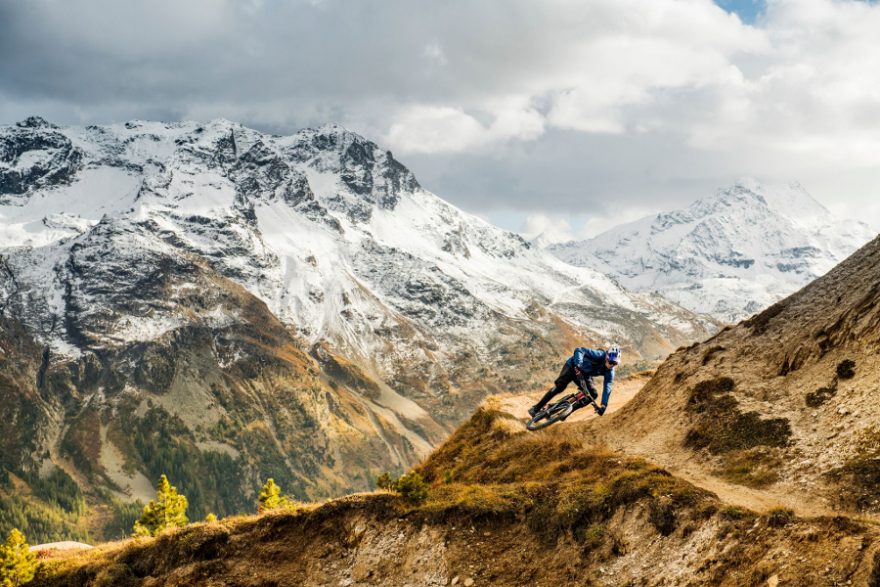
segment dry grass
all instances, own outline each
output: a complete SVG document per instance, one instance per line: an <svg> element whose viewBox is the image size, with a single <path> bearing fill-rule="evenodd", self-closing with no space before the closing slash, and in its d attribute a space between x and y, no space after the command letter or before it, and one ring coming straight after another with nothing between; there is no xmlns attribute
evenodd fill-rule
<svg viewBox="0 0 880 587"><path fill-rule="evenodd" d="M618 509L641 503L649 514L649 521L664 536L676 531L679 519L699 517L716 510L699 506L714 501L707 493L681 481L641 459L625 458L601 449L586 449L560 435L517 433L506 415L493 410L480 410L416 470L431 484L428 499L415 505L390 492L375 492L253 517L227 518L218 522L196 524L149 539L130 540L44 562L39 585L73 585L92 577L95 585L125 584L132 577L155 576L178 566L220 558L234 536L242 536L265 527L314 524L350 507L365 508L389 516L422 516L435 522L461 516L473 523L480 520L522 522L535 535L554 542L564 535L586 547L613 546L613 538L604 531L605 525Z"/></svg>
<svg viewBox="0 0 880 587"><path fill-rule="evenodd" d="M721 468L717 471L718 475L734 483L755 488L763 488L776 483L779 479L778 471L782 464L782 460L770 449L766 447L759 447L748 450L736 451L727 455Z"/></svg>
<svg viewBox="0 0 880 587"><path fill-rule="evenodd" d="M722 454L764 446L771 447L783 447L787 445L791 434L790 422L784 418L763 419L757 412L740 412L739 403L731 393L735 387L734 381L728 377L719 378L700 382L693 387L685 409L692 415L694 422L685 439L685 445L695 449L706 449L713 454Z"/></svg>
<svg viewBox="0 0 880 587"><path fill-rule="evenodd" d="M651 521L664 536L676 528L674 511L683 511L709 499L708 493L675 478L665 471L641 459L624 457L600 448L585 448L562 435L516 433L505 423L511 416L491 410L480 410L418 469L433 487L427 507L434 510L450 508L475 514L499 514L524 515L531 530L554 535L569 532L578 540L586 540L585 529L606 520L619 508L644 501L652 513Z"/></svg>

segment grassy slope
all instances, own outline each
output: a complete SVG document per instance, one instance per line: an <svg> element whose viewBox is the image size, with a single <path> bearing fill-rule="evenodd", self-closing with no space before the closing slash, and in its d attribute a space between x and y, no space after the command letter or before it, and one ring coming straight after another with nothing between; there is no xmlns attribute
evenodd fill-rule
<svg viewBox="0 0 880 587"><path fill-rule="evenodd" d="M784 584L879 584L877 529L845 518L800 520L783 510L760 516L723 505L712 495L679 480L648 462L574 444L559 432L524 434L521 424L497 412L480 410L418 468L432 486L428 501L414 506L389 493L362 494L294 510L196 525L152 539L114 543L89 552L46 560L35 586L110 585L309 585L332 584L372 585L447 584L455 576L493 585L550 584L716 584L729 585L758 584L775 575Z"/></svg>

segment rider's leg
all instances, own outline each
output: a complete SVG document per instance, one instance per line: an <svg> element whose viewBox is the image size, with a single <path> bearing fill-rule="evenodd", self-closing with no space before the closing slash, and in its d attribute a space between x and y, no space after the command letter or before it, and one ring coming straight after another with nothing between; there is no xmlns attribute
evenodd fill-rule
<svg viewBox="0 0 880 587"><path fill-rule="evenodd" d="M554 385L533 408L536 412L541 409L556 395L563 391L574 379L574 369L566 362L563 367L558 378L555 380Z"/></svg>

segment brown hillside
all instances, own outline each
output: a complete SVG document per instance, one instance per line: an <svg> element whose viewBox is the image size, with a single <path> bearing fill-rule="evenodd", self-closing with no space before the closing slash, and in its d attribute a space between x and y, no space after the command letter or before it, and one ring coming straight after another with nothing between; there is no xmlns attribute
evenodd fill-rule
<svg viewBox="0 0 880 587"><path fill-rule="evenodd" d="M197 525L158 537L107 545L85 553L70 553L44 563L34 586L204 586L433 585L785 585L875 585L880 578L877 530L844 518L797 519L789 511L778 510L762 516L722 504L717 498L640 459L584 447L571 439L564 426L538 434L527 434L517 420L493 410L480 410L418 469L432 486L427 501L415 507L388 493L364 494L285 512Z"/></svg>
<svg viewBox="0 0 880 587"><path fill-rule="evenodd" d="M604 419L584 433L588 438L600 439L621 450L649 457L653 461L693 477L711 478L730 487L748 486L806 514L836 511L880 512L880 269L880 237L862 248L825 276L758 315L705 341L674 353L639 394L612 418Z"/></svg>
<svg viewBox="0 0 880 587"><path fill-rule="evenodd" d="M304 500L371 488L377 471L400 469L420 459L449 432L422 410L404 421L405 408L394 411L394 392L360 368L322 348L309 348L247 290L196 262L186 274L198 287L181 287L172 273L162 275L153 287L171 292L163 303L193 313L188 322L153 341L114 346L83 325L78 335L102 343L75 359L58 358L32 340L18 321L0 318L0 487L0 535L18 526L34 541L117 538L130 532L133 516L151 496L158 475L167 474L190 498L191 514L202 518L209 510L222 515L244 511L267 476L285 480L289 492ZM209 327L190 308L234 315L222 326ZM94 323L121 319L116 306L93 313Z"/></svg>

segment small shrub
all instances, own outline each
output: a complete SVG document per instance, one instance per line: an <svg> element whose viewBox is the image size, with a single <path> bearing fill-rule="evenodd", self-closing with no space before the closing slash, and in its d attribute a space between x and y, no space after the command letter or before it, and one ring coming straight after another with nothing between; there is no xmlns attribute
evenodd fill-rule
<svg viewBox="0 0 880 587"><path fill-rule="evenodd" d="M847 359L838 364L836 369L836 373L839 379L843 379L844 380L853 378L855 375L854 366L855 368L855 361Z"/></svg>
<svg viewBox="0 0 880 587"><path fill-rule="evenodd" d="M687 405L690 410L699 412L703 411L707 408L707 404L717 401L716 394L731 392L735 387L735 383L730 377L721 377L713 379L702 381L694 385Z"/></svg>
<svg viewBox="0 0 880 587"><path fill-rule="evenodd" d="M836 379L831 386L818 388L815 392L808 393L805 397L806 406L815 408L820 406L836 395Z"/></svg>
<svg viewBox="0 0 880 587"><path fill-rule="evenodd" d="M167 477L163 474L158 481L156 489L157 493L156 499L150 501L144 508L141 517L134 525L132 533L136 536L154 536L167 528L182 527L188 524L186 513L188 502L186 497L178 494L176 487L170 485Z"/></svg>
<svg viewBox="0 0 880 587"><path fill-rule="evenodd" d="M411 472L400 477L395 484L395 490L407 501L413 504L417 504L426 500L428 496L428 486L420 474L416 472Z"/></svg>
<svg viewBox="0 0 880 587"><path fill-rule="evenodd" d="M380 489L391 491L395 491L395 481L392 477L389 472L386 471L379 476L376 481L376 486Z"/></svg>
<svg viewBox="0 0 880 587"><path fill-rule="evenodd" d="M742 413L735 411L730 414L714 412L699 421L685 436L685 445L698 450L705 449L714 454L721 454L738 450L744 450L760 446L779 447L786 446L791 435L790 422L784 418L762 419L757 412Z"/></svg>
<svg viewBox="0 0 880 587"><path fill-rule="evenodd" d="M217 517L214 513L210 512L206 515L206 516L204 521L208 523L215 522L219 519Z"/></svg>
<svg viewBox="0 0 880 587"><path fill-rule="evenodd" d="M719 511L719 515L724 519L732 521L736 521L745 519L751 517L751 513L744 509L736 506L724 506Z"/></svg>
<svg viewBox="0 0 880 587"><path fill-rule="evenodd" d="M280 486L277 485L272 478L269 478L260 491L258 498L258 513L262 513L276 509L290 507L292 504L292 500L286 496L282 495Z"/></svg>
<svg viewBox="0 0 880 587"><path fill-rule="evenodd" d="M789 421L783 418L762 419L757 412L741 412L738 408L738 401L728 393L735 388L735 383L729 376L700 382L693 387L686 409L696 416L694 425L685 437L685 445L695 449L707 449L714 454L746 449L758 446L786 446L791 433Z"/></svg>
<svg viewBox="0 0 880 587"><path fill-rule="evenodd" d="M768 525L775 528L780 528L785 526L795 520L795 515L793 510L785 508L775 508L768 513Z"/></svg>

